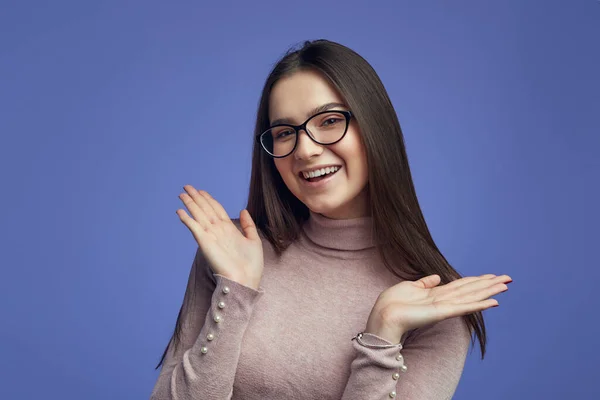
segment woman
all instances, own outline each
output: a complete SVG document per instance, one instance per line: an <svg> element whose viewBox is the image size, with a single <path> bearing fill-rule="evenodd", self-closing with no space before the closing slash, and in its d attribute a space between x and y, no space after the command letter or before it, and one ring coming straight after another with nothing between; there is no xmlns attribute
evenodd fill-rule
<svg viewBox="0 0 600 400"><path fill-rule="evenodd" d="M231 220L221 205L207 193L186 185L180 197L191 215L180 209L177 214L199 243L175 331L159 364L162 368L151 399L325 399L362 400L391 399L451 399L460 378L472 335L478 338L483 358L487 338L481 311L499 305L491 296L507 290L508 276L485 275L461 278L438 250L428 230L415 193L399 122L385 89L372 67L354 51L331 41L317 40L285 55L275 66L265 83L257 116L248 208L240 212L239 219Z"/></svg>

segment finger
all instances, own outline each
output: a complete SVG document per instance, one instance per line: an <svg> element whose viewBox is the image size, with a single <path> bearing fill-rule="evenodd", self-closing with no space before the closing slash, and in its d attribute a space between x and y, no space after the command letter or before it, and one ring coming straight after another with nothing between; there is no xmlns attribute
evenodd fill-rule
<svg viewBox="0 0 600 400"><path fill-rule="evenodd" d="M184 204L191 216L200 226L204 230L208 228L211 224L204 212L192 198L189 194L183 193L178 196Z"/></svg>
<svg viewBox="0 0 600 400"><path fill-rule="evenodd" d="M207 234L197 221L189 216L183 209L177 209L176 213L184 224L188 228L199 245L203 243Z"/></svg>
<svg viewBox="0 0 600 400"><path fill-rule="evenodd" d="M449 305L444 305L439 307L440 311L443 316L443 319L462 316L485 310L499 305L498 300L493 299L486 300L468 303Z"/></svg>
<svg viewBox="0 0 600 400"><path fill-rule="evenodd" d="M184 188L188 194L194 201L198 206L204 213L205 217L211 224L217 222L218 218L213 207L209 203L206 197L200 194L193 186L189 185L185 185Z"/></svg>
<svg viewBox="0 0 600 400"><path fill-rule="evenodd" d="M443 300L455 297L457 294L456 290L463 286L467 284L484 280L494 278L497 276L489 273L485 275L466 277L455 280L447 284L437 287L433 289L433 294L437 300Z"/></svg>
<svg viewBox="0 0 600 400"><path fill-rule="evenodd" d="M243 230L245 235L247 239L255 240L259 239L259 236L257 228L250 214L246 208L240 212L240 224Z"/></svg>
<svg viewBox="0 0 600 400"><path fill-rule="evenodd" d="M207 201L214 211L215 215L219 218L224 221L229 221L230 219L226 211L219 202L218 202L207 192L203 190L198 191L198 193L204 197Z"/></svg>
<svg viewBox="0 0 600 400"><path fill-rule="evenodd" d="M476 276L466 277L455 280L443 286L445 288L453 290L465 284L480 280L487 279L495 278L497 276L493 274L484 274L486 275Z"/></svg>
<svg viewBox="0 0 600 400"><path fill-rule="evenodd" d="M508 290L508 286L503 283L497 283L497 284L465 294L457 298L455 302L462 303L469 303L481 301L485 300L493 296Z"/></svg>
<svg viewBox="0 0 600 400"><path fill-rule="evenodd" d="M417 285L422 288L427 289L435 287L441 282L441 278L438 274L434 274L432 275L426 276L414 282Z"/></svg>
<svg viewBox="0 0 600 400"><path fill-rule="evenodd" d="M511 278L507 275L502 275L494 278L488 279L481 279L470 282L458 287L450 293L452 297L457 297L483 289L485 289L494 285L507 283L511 281Z"/></svg>

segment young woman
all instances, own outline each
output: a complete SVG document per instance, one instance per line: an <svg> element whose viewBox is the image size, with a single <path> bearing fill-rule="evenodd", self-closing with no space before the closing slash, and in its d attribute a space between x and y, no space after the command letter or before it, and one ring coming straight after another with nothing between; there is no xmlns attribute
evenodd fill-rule
<svg viewBox="0 0 600 400"><path fill-rule="evenodd" d="M483 358L487 336L481 311L499 305L492 297L506 290L511 277L488 275L461 278L436 247L423 217L413 185L400 125L385 88L372 67L353 50L331 41L317 40L285 55L275 66L264 85L257 116L248 205L235 220L230 219L221 205L207 193L186 184L180 198L191 215L180 209L176 213L199 243L173 336L161 359L162 368L151 399L253 400L288 399L382 400L388 398L433 400L451 398L459 381L471 339L478 338Z"/></svg>

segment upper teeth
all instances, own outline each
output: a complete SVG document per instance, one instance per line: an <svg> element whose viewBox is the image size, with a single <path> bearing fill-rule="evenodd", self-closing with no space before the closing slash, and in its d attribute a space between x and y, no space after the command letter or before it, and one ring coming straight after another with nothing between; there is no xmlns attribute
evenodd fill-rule
<svg viewBox="0 0 600 400"><path fill-rule="evenodd" d="M312 178L331 173L335 172L341 168L336 166L334 167L328 167L308 172L302 172L303 176L307 179Z"/></svg>

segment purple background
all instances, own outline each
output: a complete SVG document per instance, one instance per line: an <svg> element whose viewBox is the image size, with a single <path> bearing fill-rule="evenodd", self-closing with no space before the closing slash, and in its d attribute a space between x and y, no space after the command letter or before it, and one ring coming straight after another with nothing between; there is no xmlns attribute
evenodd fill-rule
<svg viewBox="0 0 600 400"><path fill-rule="evenodd" d="M244 206L248 188L253 123L260 91L271 65L293 44L307 39L326 38L346 44L365 57L380 75L394 103L404 131L419 198L435 240L450 262L463 274L508 273L515 279L508 293L498 297L501 306L487 313L490 352L482 363L477 350L469 356L456 399L592 399L598 394L598 273L600 72L600 1L478 1L300 2L173 2L153 1L35 1L3 2L0 11L0 206L1 326L0 399L147 399L158 375L153 369L172 331L196 247L194 239L175 214L184 183L210 191L234 218Z"/></svg>

